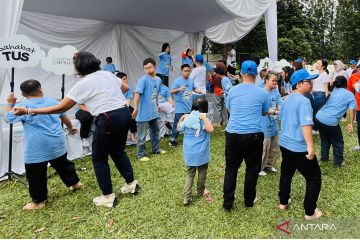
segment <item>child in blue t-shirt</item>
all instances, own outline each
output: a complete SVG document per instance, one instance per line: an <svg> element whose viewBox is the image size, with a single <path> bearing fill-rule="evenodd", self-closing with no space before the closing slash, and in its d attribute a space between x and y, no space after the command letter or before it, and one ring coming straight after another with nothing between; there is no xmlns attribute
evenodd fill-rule
<svg viewBox="0 0 360 240"><path fill-rule="evenodd" d="M134 93L133 89L129 87L129 89L124 93L123 94L127 101L127 105L129 108L131 114L133 113L134 109L130 104L134 97ZM130 124L130 136L132 141L135 142L137 141L136 135L137 131L137 128L135 119L131 119ZM126 73L122 72L118 72L116 75L117 77L121 79L121 81L127 85L128 85L128 78Z"/></svg>
<svg viewBox="0 0 360 240"><path fill-rule="evenodd" d="M279 151L278 138L278 127L277 114L279 113L281 102L281 97L279 92L277 88L277 84L278 78L276 74L270 72L265 78L265 84L264 89L268 94L268 98L267 100L270 105L270 108L272 108L272 114L268 114L262 117L262 130L264 134L263 150L262 157L261 171L260 171L259 175L263 176L267 175L266 170L273 173L278 172L274 165L278 156Z"/></svg>
<svg viewBox="0 0 360 240"><path fill-rule="evenodd" d="M183 148L184 158L187 174L185 179L184 196L183 204L188 205L192 200L192 188L196 171L198 172L197 192L197 196L200 197L204 195L207 201L211 201L212 200L209 195L209 191L205 187L207 170L210 157L210 134L214 129L206 114L208 111L208 103L206 99L202 98L194 100L192 107L192 111L190 114L186 114L182 116L177 127L179 131L184 131Z"/></svg>
<svg viewBox="0 0 360 240"><path fill-rule="evenodd" d="M61 121L66 125L71 135L78 131L72 127L71 121L63 114L35 115L30 115L16 116L11 112L11 108L15 105L17 99L12 93L7 99L9 106L7 109L6 120L11 123L22 122L24 129L24 158L26 175L29 185L29 191L32 201L24 205L23 210L36 210L44 207L48 196L47 183L47 167L49 162L59 175L62 181L72 190L79 189L82 185L75 170L74 163L66 159L67 154L64 131L61 126ZM16 105L19 107L25 107L31 109L53 106L58 104L57 100L47 97L43 97L43 93L39 82L35 80L28 80L23 82L20 86L23 96L27 99Z"/></svg>
<svg viewBox="0 0 360 240"><path fill-rule="evenodd" d="M116 71L116 67L115 66L112 62L112 58L111 57L107 57L106 59L106 63L103 67L103 70L106 71L113 73Z"/></svg>

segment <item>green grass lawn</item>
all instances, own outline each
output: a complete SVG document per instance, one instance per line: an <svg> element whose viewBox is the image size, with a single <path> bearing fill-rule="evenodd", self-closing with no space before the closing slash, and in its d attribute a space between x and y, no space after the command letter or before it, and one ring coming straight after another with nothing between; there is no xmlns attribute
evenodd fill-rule
<svg viewBox="0 0 360 240"><path fill-rule="evenodd" d="M182 204L183 197L182 193L185 173L181 145L175 149L168 147L168 139L163 139L160 144L167 153L163 155L151 156L151 161L139 162L135 160L136 147L128 147L127 152L132 162L136 177L142 187L141 193L135 196L120 194L120 188L125 182L111 162L114 191L118 195L119 203L114 209L97 207L92 204L92 198L100 194L89 157L75 161L77 168L87 168L87 171L79 171L79 175L84 185L80 191L70 192L56 175L48 180L49 200L46 207L38 211L30 212L21 211L23 204L30 200L27 189L15 181L0 182L0 238L273 238L282 236L277 234L276 225L281 219L296 218L303 218L304 179L297 173L293 180L293 202L288 211L277 210L279 173L259 178L257 190L261 201L252 208L246 209L243 204L243 181L245 164L241 166L238 177L235 208L230 214L222 210L222 192L225 160L224 155L225 134L218 129L211 137L211 158L207 180L207 185L214 200L211 204L202 199L196 199L192 205L185 208ZM317 206L325 213L320 223L339 220L340 216L359 221L360 203L360 152L354 153L349 149L356 144L357 138L355 133L349 134L345 133L345 153L346 165L342 168L335 168L331 162L320 163L322 174L322 188ZM315 137L317 152L319 156L319 136ZM351 237L351 235L338 235L334 234L338 238ZM280 167L280 159L276 162L276 168ZM54 171L49 168L49 175Z"/></svg>

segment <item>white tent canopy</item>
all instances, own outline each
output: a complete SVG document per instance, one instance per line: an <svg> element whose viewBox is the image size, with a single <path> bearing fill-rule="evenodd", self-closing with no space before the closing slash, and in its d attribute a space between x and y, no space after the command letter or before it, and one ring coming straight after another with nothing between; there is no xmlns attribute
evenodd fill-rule
<svg viewBox="0 0 360 240"><path fill-rule="evenodd" d="M276 0L134 0L104 0L100 1L90 0L63 0L59 1L51 0L0 0L3 5L0 10L1 16L11 13L15 16L21 16L18 26L17 33L26 35L46 51L54 47L61 47L65 45L72 45L81 51L89 51L93 53L103 62L107 56L111 56L118 70L126 72L129 77L130 85L134 86L138 78L143 74L142 61L147 57L157 58L157 54L160 50L162 43L169 42L172 48L173 65L176 70L170 74L170 80L178 76L181 62L181 53L188 46L200 53L204 34L214 42L223 43L232 42L241 38L254 28L261 18L265 14L268 38L269 54L272 60L277 60L277 37ZM16 90L20 82L31 77L40 80L46 93L53 97L60 98L60 84L59 77L44 71L39 67L16 70ZM9 87L3 76L0 80L0 102L4 102L6 95L9 91ZM16 30L18 18L4 18L0 26L12 26ZM67 78L67 89L75 83L76 79L72 76ZM1 31L0 36L6 36Z"/></svg>
<svg viewBox="0 0 360 240"><path fill-rule="evenodd" d="M163 42L169 42L171 46L172 63L175 71L171 73L170 80L178 76L181 62L181 52L190 46L196 53L200 53L204 35L214 42L223 43L233 42L241 38L254 28L264 14L265 16L268 42L269 56L273 61L277 60L277 33L276 0L100 0L0 0L0 37L8 37L16 33L25 35L40 46L45 51L55 47L59 48L65 45L73 45L80 51L88 51L94 53L103 63L106 57L111 56L118 70L125 71L129 77L130 84L134 87L139 77L143 74L142 65L143 58L152 57L156 59ZM20 97L19 84L23 81L31 78L39 80L46 95L56 98L61 98L61 78L38 67L15 70L15 95ZM9 71L0 67L0 103L5 103L10 89L9 84L10 78ZM66 80L66 93L76 80L75 76L68 76ZM8 157L1 155L1 127L0 125L0 162Z"/></svg>

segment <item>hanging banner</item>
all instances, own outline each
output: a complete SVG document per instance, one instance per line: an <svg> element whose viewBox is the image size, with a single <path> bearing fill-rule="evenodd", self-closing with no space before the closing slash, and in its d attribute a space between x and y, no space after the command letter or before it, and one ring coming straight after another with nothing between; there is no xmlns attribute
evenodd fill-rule
<svg viewBox="0 0 360 240"><path fill-rule="evenodd" d="M44 70L55 73L56 75L60 75L64 74L66 75L70 75L74 74L74 70L73 59L74 54L78 52L76 48L75 47L70 45L67 45L61 48L53 48L48 51L48 53L47 57L43 58L41 62L41 65Z"/></svg>
<svg viewBox="0 0 360 240"><path fill-rule="evenodd" d="M14 36L4 38L0 38L0 67L5 68L18 68L33 67L37 65L41 59L45 56L45 51L41 50L38 44L32 42L27 36L21 35L12 35Z"/></svg>

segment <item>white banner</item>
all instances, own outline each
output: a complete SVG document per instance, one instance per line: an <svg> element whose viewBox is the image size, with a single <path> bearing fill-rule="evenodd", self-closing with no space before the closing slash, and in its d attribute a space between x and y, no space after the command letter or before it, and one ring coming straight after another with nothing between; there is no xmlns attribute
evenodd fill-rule
<svg viewBox="0 0 360 240"><path fill-rule="evenodd" d="M13 35L12 37L8 37L0 38L0 67L7 68L19 68L32 67L37 65L41 59L45 56L45 52L41 50L38 44L32 42L27 36L21 35Z"/></svg>
<svg viewBox="0 0 360 240"><path fill-rule="evenodd" d="M73 59L74 54L78 52L76 48L75 47L70 45L67 45L61 48L53 48L49 50L47 57L43 58L41 62L41 65L44 70L55 73L56 75L60 75L64 74L66 75L70 75L74 74L74 70Z"/></svg>

